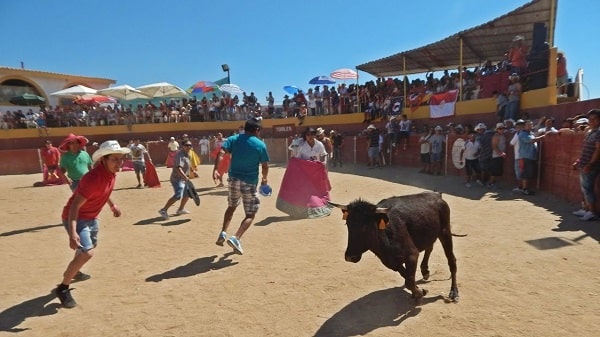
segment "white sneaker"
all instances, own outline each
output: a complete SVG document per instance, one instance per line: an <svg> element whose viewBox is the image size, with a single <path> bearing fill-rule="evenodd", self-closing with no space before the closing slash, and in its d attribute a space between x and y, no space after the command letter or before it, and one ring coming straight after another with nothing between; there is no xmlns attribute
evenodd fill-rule
<svg viewBox="0 0 600 337"><path fill-rule="evenodd" d="M185 209L178 209L176 212L177 215L190 214L190 211L189 211Z"/></svg>
<svg viewBox="0 0 600 337"><path fill-rule="evenodd" d="M585 215L588 212L584 209L582 209L572 212L573 215L581 217Z"/></svg>
<svg viewBox="0 0 600 337"><path fill-rule="evenodd" d="M590 211L588 211L580 218L582 221L586 221L595 220L597 219L596 215L592 212Z"/></svg>
<svg viewBox="0 0 600 337"><path fill-rule="evenodd" d="M168 220L169 218L169 216L166 210L162 209L161 209L158 211L160 215L161 215L164 220Z"/></svg>

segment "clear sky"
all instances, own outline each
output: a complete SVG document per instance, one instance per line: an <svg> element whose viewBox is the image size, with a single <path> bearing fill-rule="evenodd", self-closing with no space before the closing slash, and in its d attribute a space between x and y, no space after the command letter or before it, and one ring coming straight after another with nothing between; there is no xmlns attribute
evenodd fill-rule
<svg viewBox="0 0 600 337"><path fill-rule="evenodd" d="M220 66L225 63L230 66L231 82L256 95L262 104L269 90L279 102L285 93L283 86L294 85L306 90L310 79L319 75L328 75L335 69L348 68L440 40L462 30L482 24L529 2L525 0L449 0L409 1L387 0L356 1L350 0L230 0L226 1L186 0L173 1L139 0L28 0L0 0L0 66L19 68L22 60L26 69L109 78L135 87L156 82L169 82L186 89L197 81L206 80L213 81L227 76ZM583 99L600 97L600 66L597 59L599 42L595 41L600 30L596 23L600 0L559 0L554 45L565 52L569 74L574 76L578 69L584 69L584 84ZM374 78L366 73L359 72L361 84Z"/></svg>

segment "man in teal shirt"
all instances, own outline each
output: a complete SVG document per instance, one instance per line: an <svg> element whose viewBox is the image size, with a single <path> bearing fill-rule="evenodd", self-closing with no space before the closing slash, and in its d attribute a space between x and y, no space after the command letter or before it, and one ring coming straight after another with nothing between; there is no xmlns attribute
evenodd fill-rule
<svg viewBox="0 0 600 337"><path fill-rule="evenodd" d="M74 191L77 187L82 176L92 168L93 163L91 158L84 148L88 141L84 136L77 136L73 134L69 134L59 147L59 149L66 152L62 154L59 166L60 168L59 173L70 185L71 190Z"/></svg>

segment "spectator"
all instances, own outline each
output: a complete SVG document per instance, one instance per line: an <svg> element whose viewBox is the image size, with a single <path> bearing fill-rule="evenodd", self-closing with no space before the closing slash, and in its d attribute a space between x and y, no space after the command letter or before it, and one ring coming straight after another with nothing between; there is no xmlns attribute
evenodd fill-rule
<svg viewBox="0 0 600 337"><path fill-rule="evenodd" d="M555 119L551 117L546 118L545 116L541 118L544 124L544 127L539 128L536 133L536 135L550 134L554 134L560 132L554 127L554 123Z"/></svg>
<svg viewBox="0 0 600 337"><path fill-rule="evenodd" d="M532 122L530 120L525 121L524 128L518 135L519 145L519 151L520 161L519 168L520 168L522 195L532 195L533 193L529 188L529 182L535 177L536 173L538 153L537 143L546 135L535 136L532 130Z"/></svg>
<svg viewBox="0 0 600 337"><path fill-rule="evenodd" d="M527 53L527 48L524 44L524 36L518 35L513 38L511 46L509 52L509 57L511 68L512 73L519 75L523 74L526 69L527 65L526 57Z"/></svg>
<svg viewBox="0 0 600 337"><path fill-rule="evenodd" d="M495 91L494 90L493 95L496 99L496 105L498 121L502 121L506 118L507 119L511 117L507 117L506 109L508 101L507 97L501 92Z"/></svg>
<svg viewBox="0 0 600 337"><path fill-rule="evenodd" d="M402 114L401 119L398 124L399 129L398 136L398 142L402 144L403 150L407 150L409 138L411 127L411 122L408 118L406 114Z"/></svg>
<svg viewBox="0 0 600 337"><path fill-rule="evenodd" d="M577 216L581 216L580 220L588 221L597 219L600 213L596 206L596 202L597 198L595 189L596 179L600 173L600 109L593 109L588 112L587 116L589 123L589 127L586 133L583 143L582 151L579 159L572 164L573 169L580 169L580 184L583 197L583 208L572 213Z"/></svg>
<svg viewBox="0 0 600 337"><path fill-rule="evenodd" d="M482 123L478 123L475 128L476 133L476 141L480 143L479 162L481 173L480 181L482 185L488 183L489 176L490 170L490 163L492 156L492 145L491 140L495 132L492 130L488 131L486 125Z"/></svg>
<svg viewBox="0 0 600 337"><path fill-rule="evenodd" d="M301 144L303 141L302 137L301 137L297 134L295 134L292 139L288 148L290 151L290 157L294 158L298 156L297 155L298 149Z"/></svg>
<svg viewBox="0 0 600 337"><path fill-rule="evenodd" d="M319 127L318 129L317 127L316 139L321 142L324 146L325 150L327 153L326 157L327 161L331 158L331 156L333 149L332 142L330 138L325 134L325 130L323 128Z"/></svg>
<svg viewBox="0 0 600 337"><path fill-rule="evenodd" d="M368 158L369 160L368 165L371 170L376 167L380 167L379 156L379 141L380 131L371 123L367 128L367 136Z"/></svg>
<svg viewBox="0 0 600 337"><path fill-rule="evenodd" d="M469 133L467 136L467 140L464 145L464 148L461 150L460 159L461 164L464 163L466 174L466 182L465 186L469 189L472 185L471 182L475 173L478 178L481 173L479 166L478 156L480 148L480 144L476 142L474 133Z"/></svg>
<svg viewBox="0 0 600 337"><path fill-rule="evenodd" d="M557 51L557 68L556 73L557 81L558 95L566 95L568 87L568 81L567 62L562 51Z"/></svg>
<svg viewBox="0 0 600 337"><path fill-rule="evenodd" d="M332 140L333 151L332 156L332 163L333 167L335 167L339 165L339 167L343 167L343 160L342 151L344 140L343 135L339 132L334 131L336 130L331 130L330 135L330 137Z"/></svg>
<svg viewBox="0 0 600 337"><path fill-rule="evenodd" d="M517 73L513 73L509 78L510 82L508 88L508 100L505 115L505 119L516 119L519 117L520 99L522 92L522 87L519 81L520 77Z"/></svg>
<svg viewBox="0 0 600 337"><path fill-rule="evenodd" d="M488 183L488 188L495 188L496 181L497 177L501 177L503 174L504 161L506 146L506 139L504 135L505 125L502 123L497 123L496 126L494 135L492 137L492 157L490 163L490 179Z"/></svg>
<svg viewBox="0 0 600 337"><path fill-rule="evenodd" d="M420 173L432 174L431 167L431 161L430 152L431 146L429 142L430 137L434 134L434 128L423 128L423 135L419 138L420 150L420 158L422 165L422 169L418 172Z"/></svg>
<svg viewBox="0 0 600 337"><path fill-rule="evenodd" d="M517 182L517 186L512 191L515 193L522 193L523 189L521 183L520 155L519 152L519 133L524 129L525 120L520 119L515 122L515 133L510 141L510 145L513 146L514 154L514 169L515 175Z"/></svg>
<svg viewBox="0 0 600 337"><path fill-rule="evenodd" d="M429 138L429 142L431 145L431 168L432 174L442 175L442 164L443 154L445 139L444 135L442 134L443 128L439 125L434 128L434 134Z"/></svg>

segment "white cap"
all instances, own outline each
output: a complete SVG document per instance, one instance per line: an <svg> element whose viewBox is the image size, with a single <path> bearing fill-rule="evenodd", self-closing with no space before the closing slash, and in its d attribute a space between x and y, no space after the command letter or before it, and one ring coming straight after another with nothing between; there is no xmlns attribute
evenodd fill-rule
<svg viewBox="0 0 600 337"><path fill-rule="evenodd" d="M114 154L128 154L132 151L126 147L121 147L119 143L115 140L106 141L100 145L99 149L94 152L91 159L95 162L101 158L107 155Z"/></svg>
<svg viewBox="0 0 600 337"><path fill-rule="evenodd" d="M487 128L485 124L483 123L478 123L474 129L476 131L480 129L486 130Z"/></svg>
<svg viewBox="0 0 600 337"><path fill-rule="evenodd" d="M371 124L366 128L369 129L376 129L376 127L372 124Z"/></svg>

